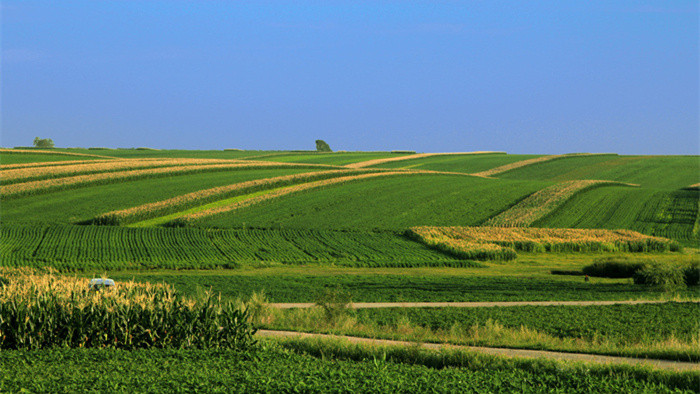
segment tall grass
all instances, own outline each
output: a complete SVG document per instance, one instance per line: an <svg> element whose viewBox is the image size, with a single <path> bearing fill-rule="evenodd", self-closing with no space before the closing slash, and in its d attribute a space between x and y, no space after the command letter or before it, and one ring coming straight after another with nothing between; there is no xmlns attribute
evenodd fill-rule
<svg viewBox="0 0 700 394"><path fill-rule="evenodd" d="M134 282L118 283L115 289L88 290L87 280L60 276L50 271L40 271L24 268L16 269L0 268L0 275L3 279L0 289L0 349L36 349L54 347L104 347L129 349L140 348L222 348L247 349L254 345L253 335L255 331L249 323L247 312L209 293L198 299L185 298L166 285L139 284Z"/></svg>

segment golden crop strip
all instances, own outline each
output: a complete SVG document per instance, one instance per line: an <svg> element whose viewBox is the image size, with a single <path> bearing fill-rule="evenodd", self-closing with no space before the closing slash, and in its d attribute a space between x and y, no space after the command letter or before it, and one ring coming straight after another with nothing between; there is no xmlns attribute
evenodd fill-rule
<svg viewBox="0 0 700 394"><path fill-rule="evenodd" d="M233 204L201 211L182 216L181 218L187 221L197 220L205 217L228 212L282 196L310 189L357 180L382 176L386 176L404 174L410 174L407 172L380 172L335 178L311 182L288 187L262 195L237 202Z"/></svg>
<svg viewBox="0 0 700 394"><path fill-rule="evenodd" d="M346 167L353 168L359 168L366 167L389 162L400 161L434 156L453 155L469 155L476 154L499 153L504 153L506 152L484 151L476 151L472 152L459 152L437 153L426 153L416 154L394 157L370 160L361 162L353 163L346 165Z"/></svg>
<svg viewBox="0 0 700 394"><path fill-rule="evenodd" d="M235 160L203 159L131 159L127 160L102 161L95 163L90 162L63 166L51 166L33 167L17 169L6 169L0 170L0 177L4 182L11 181L16 182L25 179L30 179L67 176L76 175L142 168L149 167L149 168L164 167L187 165L206 164L241 163L241 161Z"/></svg>
<svg viewBox="0 0 700 394"><path fill-rule="evenodd" d="M12 149L0 148L0 154L4 153L11 154L23 154L21 153L30 154L42 154L61 155L78 156L91 157L95 157L111 159L115 159L114 157L110 156L99 155L79 153L69 152L54 151L27 149Z"/></svg>
<svg viewBox="0 0 700 394"><path fill-rule="evenodd" d="M239 162L228 164L194 165L186 165L135 170L91 174L49 179L0 186L0 196L10 196L45 189L51 189L77 185L107 181L122 180L132 178L146 177L156 175L173 174L213 170L252 168L278 167L282 166L289 167L308 167L314 165L303 165L291 163L263 162Z"/></svg>
<svg viewBox="0 0 700 394"><path fill-rule="evenodd" d="M60 161L38 162L25 163L7 164L0 164L0 170L5 170L38 167L63 166L81 164L102 163L115 161L115 159L110 160L70 160Z"/></svg>
<svg viewBox="0 0 700 394"><path fill-rule="evenodd" d="M615 185L636 186L636 185L604 180L578 180L574 181L568 181L553 185L534 193L517 204L484 223L488 226L509 227L525 227L548 214L558 207L575 194L588 188L605 185Z"/></svg>
<svg viewBox="0 0 700 394"><path fill-rule="evenodd" d="M140 216L146 213L154 212L174 207L185 205L195 201L202 200L219 195L224 195L238 190L242 190L264 186L272 186L280 183L304 179L310 176L323 176L329 174L351 173L353 171L344 169L345 170L335 170L303 173L249 181L197 191L174 197L164 200L137 206L121 210L113 211L103 214L98 217L102 217L113 216L121 219L133 216Z"/></svg>
<svg viewBox="0 0 700 394"><path fill-rule="evenodd" d="M538 163L559 159L567 157L586 156L600 155L602 154L580 153L574 154L550 155L531 159L523 160L512 163L507 164L488 170L472 174L472 175L486 177L492 176L512 170L523 167Z"/></svg>
<svg viewBox="0 0 700 394"><path fill-rule="evenodd" d="M621 242L631 242L649 240L670 241L664 238L650 236L629 230L579 229L541 228L489 227L427 227L416 227L410 228L413 232L429 240L455 240L470 243L498 243L521 242L554 243Z"/></svg>
<svg viewBox="0 0 700 394"><path fill-rule="evenodd" d="M127 305L139 305L145 308L151 307L156 303L163 302L168 303L172 301L175 292L173 288L165 284L140 283L131 281L120 282L112 291L89 291L88 287L89 279L59 275L55 271L48 269L38 270L24 267L18 268L0 267L0 276L6 279L7 283L0 287L0 303L19 301L28 306L35 302L41 297L49 296L60 302L69 302L79 307L87 307L92 304L104 301L107 297L118 304Z"/></svg>
<svg viewBox="0 0 700 394"><path fill-rule="evenodd" d="M696 183L696 184L691 185L686 188L693 189L699 189L700 187L700 183Z"/></svg>

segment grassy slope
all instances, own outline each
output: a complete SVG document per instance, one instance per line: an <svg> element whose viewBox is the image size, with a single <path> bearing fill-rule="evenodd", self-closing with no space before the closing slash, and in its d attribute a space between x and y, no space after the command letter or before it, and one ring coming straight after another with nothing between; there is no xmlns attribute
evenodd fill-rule
<svg viewBox="0 0 700 394"><path fill-rule="evenodd" d="M501 174L498 178L517 179L550 180L558 181L580 179L612 180L639 184L643 187L659 189L679 189L700 181L700 158L695 156L625 156L603 155L605 156L589 156L573 157L541 163L524 167Z"/></svg>
<svg viewBox="0 0 700 394"><path fill-rule="evenodd" d="M168 177L136 180L112 184L100 185L71 190L60 191L43 195L29 196L2 201L2 211L0 215L2 222L60 222L64 223L90 219L96 215L118 209L126 208L208 188L257 179L314 171L310 169L249 169L232 171L190 174Z"/></svg>
<svg viewBox="0 0 700 394"><path fill-rule="evenodd" d="M486 170L510 163L533 158L541 156L542 155L518 155L496 154L475 154L473 155L456 155L436 156L398 161L385 163L374 166L384 168L406 168L426 170L444 171L470 173L474 173Z"/></svg>
<svg viewBox="0 0 700 394"><path fill-rule="evenodd" d="M432 175L411 175L365 180L287 196L276 200L241 209L234 212L205 219L198 225L216 227L240 227L245 224L258 227L309 228L324 228L401 229L417 225L477 225L531 193L547 185L547 182L527 182L494 180L455 175Z"/></svg>
<svg viewBox="0 0 700 394"><path fill-rule="evenodd" d="M345 165L358 162L383 158L394 157L399 157L406 154L395 154L388 152L334 152L332 153L294 153L274 155L267 157L262 157L258 160L282 162L309 163L336 165Z"/></svg>
<svg viewBox="0 0 700 394"><path fill-rule="evenodd" d="M579 194L566 202L552 214L534 223L535 227L585 228L632 229L646 234L661 236L697 244L698 238L697 229L699 192L695 190L663 190L640 188L610 187L593 189Z"/></svg>

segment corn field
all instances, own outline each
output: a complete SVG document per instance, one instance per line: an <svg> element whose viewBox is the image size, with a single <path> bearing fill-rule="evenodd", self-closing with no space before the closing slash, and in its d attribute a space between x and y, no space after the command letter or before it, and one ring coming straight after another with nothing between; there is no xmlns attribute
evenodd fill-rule
<svg viewBox="0 0 700 394"><path fill-rule="evenodd" d="M55 347L86 348L90 347L131 349L138 348L228 348L243 350L250 348L255 342L252 337L255 331L249 323L247 311L208 294L196 300L183 297L166 285L137 284L133 282L119 283L112 289L88 290L88 279L62 276L50 271L40 271L27 268L13 269L0 267L0 349L37 349Z"/></svg>
<svg viewBox="0 0 700 394"><path fill-rule="evenodd" d="M430 246L460 258L474 258L484 260L507 260L516 258L516 251L533 252L584 252L607 251L640 252L663 252L680 250L680 244L668 239L649 236L629 230L598 230L484 227L414 227L407 231L407 235Z"/></svg>

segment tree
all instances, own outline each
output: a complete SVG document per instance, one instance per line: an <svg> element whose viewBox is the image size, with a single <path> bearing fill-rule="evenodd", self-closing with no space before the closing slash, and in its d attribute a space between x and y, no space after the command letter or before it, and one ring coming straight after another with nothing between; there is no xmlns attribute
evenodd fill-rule
<svg viewBox="0 0 700 394"><path fill-rule="evenodd" d="M33 140L34 147L43 148L53 148L54 146L54 142L50 139L42 139L38 137L35 137L34 142Z"/></svg>
<svg viewBox="0 0 700 394"><path fill-rule="evenodd" d="M316 140L316 150L320 152L332 152L331 148L330 147L325 141L321 140Z"/></svg>

